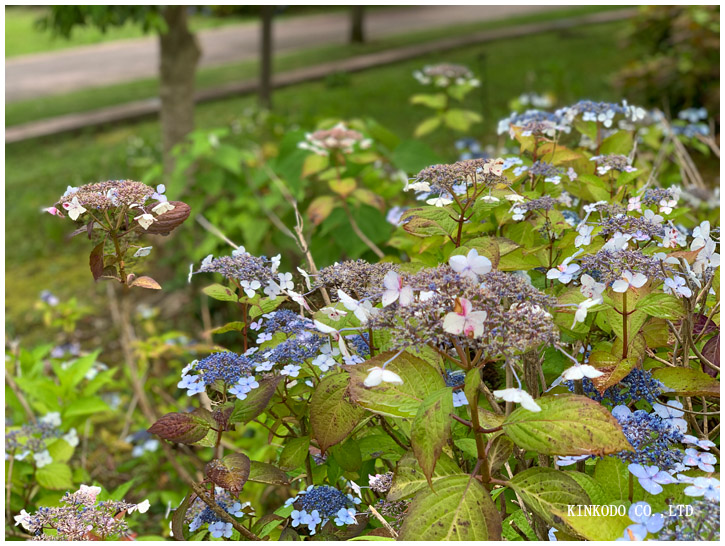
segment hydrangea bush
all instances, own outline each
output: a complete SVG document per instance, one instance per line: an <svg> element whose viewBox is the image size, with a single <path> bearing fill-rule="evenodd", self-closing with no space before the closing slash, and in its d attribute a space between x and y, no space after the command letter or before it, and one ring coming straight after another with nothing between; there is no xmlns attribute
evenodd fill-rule
<svg viewBox="0 0 725 546"><path fill-rule="evenodd" d="M210 331L225 342L202 347L173 373L165 395L178 400L176 411L158 417L139 400L149 423L148 433L129 437L140 453L160 447L184 499L169 508L167 533L176 539L281 540L645 540L713 540L719 538L719 233L716 199L692 172L667 185L689 139L703 129L700 113L669 123L662 114L628 104L585 101L549 111L524 108L550 105L550 98L526 95L517 100L517 111L498 123L498 133L514 142L518 152L489 156L471 139L457 146L466 156L455 163L428 165L400 185L408 204L387 208L394 231L385 244L373 243L349 210L357 202L371 202L370 190L360 191L366 171L361 156L377 146L373 137L342 123L302 136L293 153L306 152L306 175L328 185L333 195L318 196L312 210L328 216L336 206L347 213L348 226L366 247L363 259L345 259L318 268L294 195L282 193L296 212L296 225L287 227L300 252L300 267L285 264L281 256L255 256L240 245L191 265L188 280L235 317ZM138 275L139 261L151 250L139 241L147 233L165 234L182 225L190 208L139 182L115 181L70 188L48 212L69 216L93 241L90 263L94 278L116 278L124 295L132 287L161 288L152 278ZM115 538L129 535L128 525L116 515L149 508L146 504L95 503L96 489L85 487L62 498L60 506L14 516L33 538ZM74 429L65 432L52 414L7 434L6 451L15 462L31 457L38 469L49 463L49 441L79 442ZM467 68L443 65L422 70L415 78L442 91L413 101L429 106L443 100L435 125L453 117L446 105L478 84ZM260 458L238 446L245 437L268 447ZM143 384L135 377L136 395L143 399Z"/></svg>

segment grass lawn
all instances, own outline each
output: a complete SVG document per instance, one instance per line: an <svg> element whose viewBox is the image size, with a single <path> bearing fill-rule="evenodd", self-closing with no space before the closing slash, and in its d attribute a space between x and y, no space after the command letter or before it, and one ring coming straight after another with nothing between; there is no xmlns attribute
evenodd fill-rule
<svg viewBox="0 0 725 546"><path fill-rule="evenodd" d="M274 69L278 72L373 52L425 42L458 34L466 34L482 30L591 13L612 8L600 6L582 6L489 22L460 25L454 28L443 28L391 37L361 45L350 44L329 46L276 56ZM80 112L131 101L158 96L158 78L149 78L100 88L84 90L61 95L38 98L6 104L6 125L10 126L41 119L76 112ZM256 77L259 69L256 60L199 70L197 74L197 89L203 89ZM206 21L211 27L213 21Z"/></svg>
<svg viewBox="0 0 725 546"><path fill-rule="evenodd" d="M411 135L414 128L427 114L424 108L408 104L408 96L422 90L410 73L425 64L446 61L468 65L483 78L482 92L470 94L466 106L481 111L486 120L469 135L494 143L496 121L508 114L508 101L524 91L554 92L560 105L582 98L613 101L620 98L610 85L610 75L630 59L632 53L621 46L621 34L627 23L619 22L490 43L349 75L347 85L328 88L323 81L282 89L274 94L275 110L291 123L310 129L321 118L373 117L402 137ZM69 224L51 216L40 216L39 208L52 204L68 185L76 185L98 180L125 178L142 179L146 167L129 164L128 149L131 139L140 138L149 143L158 143L159 127L157 121L146 121L112 128L6 145L6 310L10 320L25 312L43 288L64 294L70 285L88 277L87 244L79 238L66 243L62 236L69 231ZM198 106L197 126L207 128L221 126L243 115L244 110L256 104L254 97L242 97ZM460 135L442 132L424 139L447 159L454 159L453 141Z"/></svg>

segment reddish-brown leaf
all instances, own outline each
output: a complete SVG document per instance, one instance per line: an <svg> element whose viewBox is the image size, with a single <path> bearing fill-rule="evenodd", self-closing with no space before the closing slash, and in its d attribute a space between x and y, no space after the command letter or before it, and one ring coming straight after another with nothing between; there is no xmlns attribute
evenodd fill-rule
<svg viewBox="0 0 725 546"><path fill-rule="evenodd" d="M229 491L232 495L237 496L242 489L249 477L251 464L250 459L245 455L241 453L235 453L226 456L222 459L214 459L207 464L205 469L207 477L215 484L224 489Z"/></svg>
<svg viewBox="0 0 725 546"><path fill-rule="evenodd" d="M104 251L104 245L105 241L101 241L91 252L89 258L89 263L91 272L95 281L96 281L103 275L104 265L103 261Z"/></svg>
<svg viewBox="0 0 725 546"><path fill-rule="evenodd" d="M720 362L720 334L718 331L718 334L712 337L703 347L701 353L710 362L716 365ZM714 378L717 377L718 371L702 362L701 361L702 371Z"/></svg>
<svg viewBox="0 0 725 546"><path fill-rule="evenodd" d="M193 444L205 438L210 429L215 423L214 419L209 411L202 409L198 409L191 413L170 413L163 416L147 430L148 432L156 435L163 439L169 440L178 443L189 444Z"/></svg>
<svg viewBox="0 0 725 546"><path fill-rule="evenodd" d="M142 288L158 290L162 289L161 285L156 281L152 278L147 276L142 276L134 279L129 285L132 286L137 286Z"/></svg>

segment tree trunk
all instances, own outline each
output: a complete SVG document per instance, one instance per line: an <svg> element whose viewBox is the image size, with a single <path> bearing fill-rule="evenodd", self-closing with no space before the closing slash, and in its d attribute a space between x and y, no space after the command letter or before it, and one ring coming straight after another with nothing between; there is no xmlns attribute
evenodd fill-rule
<svg viewBox="0 0 725 546"><path fill-rule="evenodd" d="M194 128L194 98L195 72L201 53L195 37L189 30L185 6L167 6L163 11L163 16L167 25L167 32L160 35L160 90L161 106L160 119L162 135L164 172L167 177L172 172L174 164L171 152L174 146L182 141Z"/></svg>
<svg viewBox="0 0 725 546"><path fill-rule="evenodd" d="M259 96L260 107L270 109L272 106L272 84L271 80L272 74L272 22L275 7L266 5L261 7L261 46Z"/></svg>
<svg viewBox="0 0 725 546"><path fill-rule="evenodd" d="M352 6L351 11L350 43L365 43L364 28L364 6Z"/></svg>

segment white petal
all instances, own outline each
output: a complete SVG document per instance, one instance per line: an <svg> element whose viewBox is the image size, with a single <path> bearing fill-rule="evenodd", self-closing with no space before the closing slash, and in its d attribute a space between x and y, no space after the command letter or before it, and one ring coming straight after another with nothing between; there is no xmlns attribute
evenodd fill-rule
<svg viewBox="0 0 725 546"><path fill-rule="evenodd" d="M468 267L468 259L465 257L467 256L459 255L449 257L449 264L455 272L460 272Z"/></svg>
<svg viewBox="0 0 725 546"><path fill-rule="evenodd" d="M456 313L451 312L446 315L443 322L443 327L446 332L456 335L460 335L463 331L465 326L465 317Z"/></svg>
<svg viewBox="0 0 725 546"><path fill-rule="evenodd" d="M398 291L400 288L400 277L396 272L391 270L387 273L383 279L383 286L388 290L393 290Z"/></svg>
<svg viewBox="0 0 725 546"><path fill-rule="evenodd" d="M612 288L614 292L622 293L626 292L629 287L629 283L626 281L621 279L616 281L612 284Z"/></svg>
<svg viewBox="0 0 725 546"><path fill-rule="evenodd" d="M368 375L363 383L365 387L373 387L378 385L381 383L383 375L383 370L379 367L374 367L369 370Z"/></svg>
<svg viewBox="0 0 725 546"><path fill-rule="evenodd" d="M636 273L633 277L633 278L630 284L636 288L638 288L644 285L647 281L647 277L644 275L640 273Z"/></svg>
<svg viewBox="0 0 725 546"><path fill-rule="evenodd" d="M393 289L388 289L383 292L382 301L383 307L387 307L389 305L393 303L399 298L400 292L397 286Z"/></svg>
<svg viewBox="0 0 725 546"><path fill-rule="evenodd" d="M414 300L414 293L412 287L408 286L403 286L400 292L399 300L400 306L406 306L411 304Z"/></svg>
<svg viewBox="0 0 725 546"><path fill-rule="evenodd" d="M403 380L400 376L393 372L386 369L382 371L381 378L383 382L395 384L403 384Z"/></svg>

